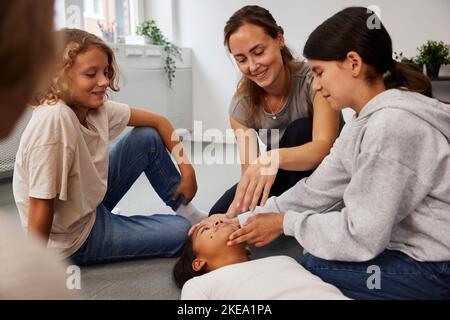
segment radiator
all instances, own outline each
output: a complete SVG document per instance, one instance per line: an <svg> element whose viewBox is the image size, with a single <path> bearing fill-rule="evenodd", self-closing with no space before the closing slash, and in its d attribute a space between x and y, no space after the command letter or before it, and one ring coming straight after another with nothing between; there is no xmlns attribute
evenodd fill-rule
<svg viewBox="0 0 450 320"><path fill-rule="evenodd" d="M175 128L186 129L191 132L193 125L192 84L191 50L187 48L182 48L182 61L176 60L176 73L172 85L172 89L168 88L166 75L164 71L164 54L162 48L157 46L143 46L117 45L114 47L120 70L120 91L111 95L111 98L116 101L126 103L133 107L139 107L167 117Z"/></svg>
<svg viewBox="0 0 450 320"><path fill-rule="evenodd" d="M164 116L168 118L175 128L191 131L193 127L192 85L191 50L186 48L182 49L182 61L176 61L177 69L172 89L168 88L163 62L164 56L162 48L157 46L139 46L115 45L114 48L119 66L120 74L120 84L121 90L117 93L111 93L111 99L128 104L132 107L139 107ZM0 179L11 176L13 171L15 158L21 136L31 116L32 109L28 109L17 124L13 132L6 139L0 140Z"/></svg>

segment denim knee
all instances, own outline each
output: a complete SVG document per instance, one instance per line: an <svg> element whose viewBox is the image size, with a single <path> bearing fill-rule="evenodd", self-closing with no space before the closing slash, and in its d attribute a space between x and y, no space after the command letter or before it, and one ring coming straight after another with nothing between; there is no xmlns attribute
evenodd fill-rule
<svg viewBox="0 0 450 320"><path fill-rule="evenodd" d="M190 221L186 218L182 216L178 215L175 216L179 219L176 220L176 222L173 227L178 233L187 235L188 232L192 225Z"/></svg>
<svg viewBox="0 0 450 320"><path fill-rule="evenodd" d="M134 127L130 133L130 138L134 141L138 141L145 144L147 147L153 150L160 147L164 146L163 142L160 136L158 131L155 128L151 127Z"/></svg>

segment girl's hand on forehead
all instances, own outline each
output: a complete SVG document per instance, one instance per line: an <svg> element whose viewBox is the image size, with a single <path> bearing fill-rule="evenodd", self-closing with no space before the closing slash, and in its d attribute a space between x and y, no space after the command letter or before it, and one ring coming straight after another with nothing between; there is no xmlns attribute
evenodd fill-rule
<svg viewBox="0 0 450 320"><path fill-rule="evenodd" d="M198 228L204 225L212 225L218 220L223 222L226 223L232 224L238 227L240 227L239 220L236 218L231 218L233 219L228 218L225 214L215 214L198 223L193 225L188 232L188 236L191 237L197 229Z"/></svg>
<svg viewBox="0 0 450 320"><path fill-rule="evenodd" d="M202 224L202 222L199 222L199 223L192 225L188 232L188 236L191 237L193 235L197 228L199 228Z"/></svg>
<svg viewBox="0 0 450 320"><path fill-rule="evenodd" d="M197 228L201 227L201 226L209 224L213 224L219 217L217 216L226 216L223 214L216 214L206 218L198 223L193 225L192 226L188 232L188 236L190 237L193 235Z"/></svg>
<svg viewBox="0 0 450 320"><path fill-rule="evenodd" d="M212 225L214 222L215 221L210 218L212 217L209 217L205 219L196 224L192 225L188 232L188 236L190 237L194 234L197 229L205 225Z"/></svg>

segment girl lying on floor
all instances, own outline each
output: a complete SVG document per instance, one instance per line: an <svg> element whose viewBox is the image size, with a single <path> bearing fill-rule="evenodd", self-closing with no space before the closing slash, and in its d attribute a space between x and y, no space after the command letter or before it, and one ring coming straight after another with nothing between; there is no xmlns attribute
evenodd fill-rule
<svg viewBox="0 0 450 320"><path fill-rule="evenodd" d="M229 235L239 228L239 223L237 219L230 220L217 215L203 221L193 230L173 271L174 278L178 287L182 288L181 299L185 300L198 299L225 300L234 299L345 299L347 298L335 287L324 282L318 277L313 275L293 259L287 256L274 256L250 261L248 257L249 250L244 243L234 246L227 246Z"/></svg>

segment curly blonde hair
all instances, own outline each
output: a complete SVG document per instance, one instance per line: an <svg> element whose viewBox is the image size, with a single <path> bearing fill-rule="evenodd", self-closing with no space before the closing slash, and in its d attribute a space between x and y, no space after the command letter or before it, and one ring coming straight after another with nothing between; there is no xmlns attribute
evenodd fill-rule
<svg viewBox="0 0 450 320"><path fill-rule="evenodd" d="M86 52L94 47L99 49L106 53L108 58L109 67L107 76L110 82L108 87L115 92L120 90L118 83L119 77L118 72L118 68L113 50L102 40L95 35L79 29L72 29L64 28L58 32L62 42L62 51L59 58L50 83L43 91L37 93L31 103L31 105L36 106L46 103L52 105L61 100L70 105L72 93L67 76L68 71L72 68L78 55Z"/></svg>

